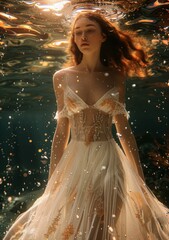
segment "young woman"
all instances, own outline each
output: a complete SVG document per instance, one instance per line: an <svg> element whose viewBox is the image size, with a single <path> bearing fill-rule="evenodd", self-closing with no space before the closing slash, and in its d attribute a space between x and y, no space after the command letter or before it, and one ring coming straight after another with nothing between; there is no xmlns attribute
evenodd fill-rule
<svg viewBox="0 0 169 240"><path fill-rule="evenodd" d="M125 77L132 75L143 76L147 74L146 69L148 62L146 58L146 53L140 46L144 40L133 35L133 39L129 34L115 28L112 23L99 14L91 12L86 12L78 15L73 24L70 39L69 52L71 56L69 64L73 65L55 73L53 81L57 102L57 126L52 145L49 179L45 192L28 211L20 216L10 229L4 239L9 240L17 239L22 240L105 240L169 240L169 220L167 215L168 209L161 203L157 199L145 184L135 139L128 122L128 114L125 108ZM112 137L112 122L115 124L122 150Z"/></svg>

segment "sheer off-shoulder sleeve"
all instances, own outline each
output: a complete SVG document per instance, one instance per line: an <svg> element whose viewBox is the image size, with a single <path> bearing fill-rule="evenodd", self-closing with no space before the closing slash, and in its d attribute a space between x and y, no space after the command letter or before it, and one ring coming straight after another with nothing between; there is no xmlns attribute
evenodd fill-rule
<svg viewBox="0 0 169 240"><path fill-rule="evenodd" d="M114 114L114 116L119 114L124 115L128 120L130 116L129 115L128 111L126 109L125 99L126 89L126 80L124 76L123 75L121 79L120 77L120 80L116 82L117 87L118 91L118 94L116 99L115 100L115 106L113 116Z"/></svg>
<svg viewBox="0 0 169 240"><path fill-rule="evenodd" d="M57 111L55 115L54 119L57 120L61 118L68 117L68 114L65 104L63 108L61 111Z"/></svg>
<svg viewBox="0 0 169 240"><path fill-rule="evenodd" d="M113 112L113 116L117 115L118 114L123 114L128 120L130 116L127 110L126 109L126 105L123 103L118 102L120 101L116 101L115 108Z"/></svg>

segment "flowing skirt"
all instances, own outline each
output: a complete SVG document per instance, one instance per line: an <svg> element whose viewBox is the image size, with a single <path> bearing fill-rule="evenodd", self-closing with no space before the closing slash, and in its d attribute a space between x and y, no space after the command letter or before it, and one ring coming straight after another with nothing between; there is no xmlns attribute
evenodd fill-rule
<svg viewBox="0 0 169 240"><path fill-rule="evenodd" d="M160 202L157 199L143 181L133 169L130 163L117 143L112 138L111 140L92 142L88 145L81 141L71 140L54 172L49 181L43 195L37 199L31 208L19 216L8 232L4 240L106 240L169 240L169 224L168 209Z"/></svg>

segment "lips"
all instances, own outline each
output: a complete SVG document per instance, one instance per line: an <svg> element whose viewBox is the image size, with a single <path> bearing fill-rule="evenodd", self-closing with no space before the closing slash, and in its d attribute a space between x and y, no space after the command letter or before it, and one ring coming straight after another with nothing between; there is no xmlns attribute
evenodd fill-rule
<svg viewBox="0 0 169 240"><path fill-rule="evenodd" d="M83 43L82 42L81 47L88 46L90 45L87 43Z"/></svg>

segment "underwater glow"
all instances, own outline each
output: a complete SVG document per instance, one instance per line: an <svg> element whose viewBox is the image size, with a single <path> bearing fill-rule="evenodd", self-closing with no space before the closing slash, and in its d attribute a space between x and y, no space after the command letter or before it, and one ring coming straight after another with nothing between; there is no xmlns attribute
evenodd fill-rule
<svg viewBox="0 0 169 240"><path fill-rule="evenodd" d="M65 50L67 46L67 35L72 16L79 12L89 9L96 11L100 10L106 15L125 29L129 28L148 38L153 49L153 76L145 79L129 79L126 84L127 90L127 108L130 113L130 122L138 141L143 167L147 181L152 189L164 202L168 203L167 194L169 190L168 184L169 156L169 112L168 108L169 90L169 82L168 73L169 69L168 58L168 10L169 4L168 0L128 1L97 1L97 5L90 1L74 0L70 1L46 0L22 1L18 0L1 1L0 24L0 58L1 62L0 75L0 170L0 218L2 223L0 227L0 233L4 232L5 228L18 213L23 211L23 205L34 200L46 185L50 158L50 149L56 124L54 117L57 108L52 85L52 75L56 70L61 69L66 57ZM116 137L122 137L118 132ZM106 170L103 165L101 171Z"/></svg>

